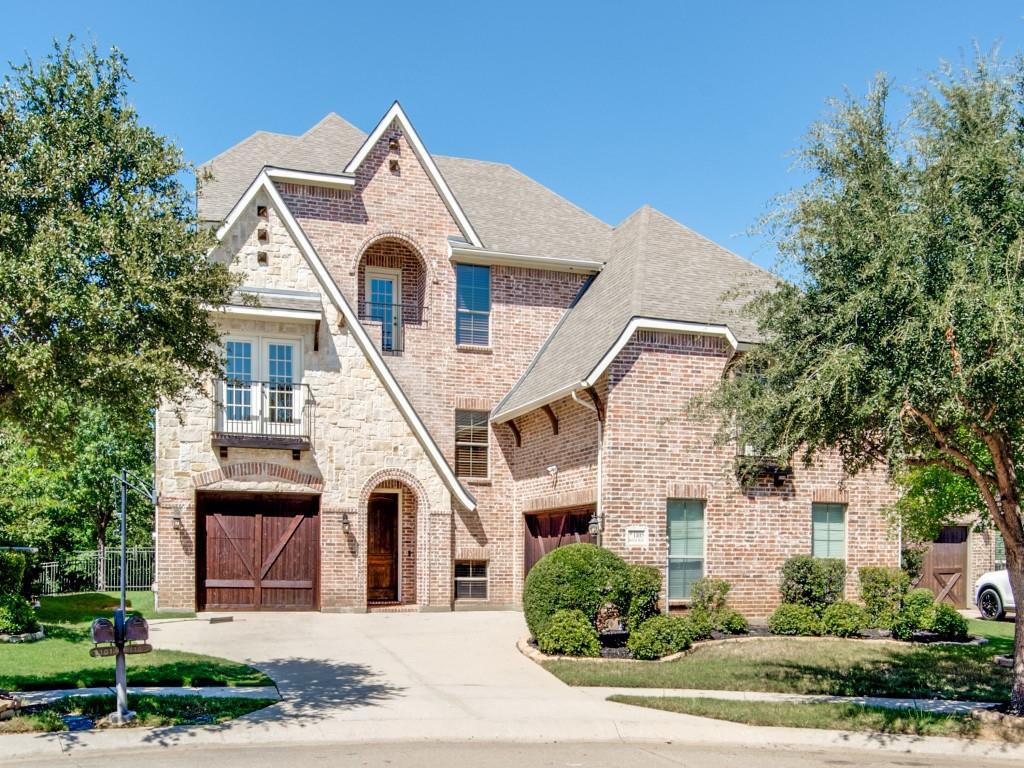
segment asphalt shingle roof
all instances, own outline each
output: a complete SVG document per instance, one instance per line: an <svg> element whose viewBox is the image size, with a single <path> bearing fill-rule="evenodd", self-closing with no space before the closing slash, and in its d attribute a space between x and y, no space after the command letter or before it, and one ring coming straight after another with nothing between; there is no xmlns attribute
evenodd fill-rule
<svg viewBox="0 0 1024 768"><path fill-rule="evenodd" d="M755 324L740 311L749 291L774 286L775 277L652 208L643 206L614 229L507 164L435 155L435 162L486 249L507 253L592 260L606 264L573 307L569 309L517 383L493 411L496 418L537 402L587 378L633 317L728 326L740 342L759 342ZM301 136L258 132L201 166L213 176L202 184L198 205L200 220L222 221L264 165L296 170L340 174L365 140L367 135L332 112Z"/></svg>

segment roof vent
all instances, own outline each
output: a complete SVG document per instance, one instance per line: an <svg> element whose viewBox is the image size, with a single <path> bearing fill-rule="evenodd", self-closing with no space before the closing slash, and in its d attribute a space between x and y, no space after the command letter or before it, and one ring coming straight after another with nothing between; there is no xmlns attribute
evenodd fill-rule
<svg viewBox="0 0 1024 768"><path fill-rule="evenodd" d="M269 265L269 257L267 251L257 251L257 262L258 266L264 267Z"/></svg>
<svg viewBox="0 0 1024 768"><path fill-rule="evenodd" d="M391 159L389 162L389 167L391 172L396 174L400 171L399 162L397 159Z"/></svg>
<svg viewBox="0 0 1024 768"><path fill-rule="evenodd" d="M266 227L260 227L257 232L258 242L262 244L265 244L269 242L269 236L268 231Z"/></svg>
<svg viewBox="0 0 1024 768"><path fill-rule="evenodd" d="M397 134L393 134L389 139L388 145L390 151L395 152L399 152L400 150L399 138Z"/></svg>
<svg viewBox="0 0 1024 768"><path fill-rule="evenodd" d="M256 213L257 217L262 218L268 218L268 207L265 205L256 205Z"/></svg>

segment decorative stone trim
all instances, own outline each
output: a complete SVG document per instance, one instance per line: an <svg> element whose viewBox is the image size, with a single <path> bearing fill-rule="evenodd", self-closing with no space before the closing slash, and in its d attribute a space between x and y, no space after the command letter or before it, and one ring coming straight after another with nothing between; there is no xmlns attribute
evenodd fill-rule
<svg viewBox="0 0 1024 768"><path fill-rule="evenodd" d="M678 482L668 482L666 490L666 498L707 500L708 496L708 488L707 484L701 484Z"/></svg>
<svg viewBox="0 0 1024 768"><path fill-rule="evenodd" d="M523 510L528 513L535 512L596 504L596 489L586 488L572 491L568 491L526 499L523 504Z"/></svg>
<svg viewBox="0 0 1024 768"><path fill-rule="evenodd" d="M0 634L0 643L9 643L14 644L38 641L44 638L44 630L42 625L39 630L35 632L16 634Z"/></svg>
<svg viewBox="0 0 1024 768"><path fill-rule="evenodd" d="M819 503L849 504L849 495L848 491L842 489L828 488L820 488L812 490L812 502Z"/></svg>
<svg viewBox="0 0 1024 768"><path fill-rule="evenodd" d="M305 486L319 490L323 488L323 480L311 474L303 472L293 468L267 462L241 462L201 473L193 477L194 487L201 488L225 480L248 476L260 476L276 478L287 482Z"/></svg>

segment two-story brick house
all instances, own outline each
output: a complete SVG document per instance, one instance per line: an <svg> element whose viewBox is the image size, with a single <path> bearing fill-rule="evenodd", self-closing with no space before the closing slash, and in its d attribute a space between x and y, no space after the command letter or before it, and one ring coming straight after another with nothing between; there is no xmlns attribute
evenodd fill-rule
<svg viewBox="0 0 1024 768"><path fill-rule="evenodd" d="M258 133L210 161L199 199L200 218L216 228L219 244L212 255L243 275L237 298L214 313L223 333L226 374L180 408L162 407L157 414L157 585L159 606L216 609L425 610L518 605L526 572L545 551L571 541L593 541L664 571L666 603L685 603L693 580L706 573L731 580L736 607L758 617L777 602L777 568L796 552L845 557L850 566L899 563L898 543L881 512L893 493L882 473L846 477L837 459L822 459L813 468L765 469L752 489L738 482L736 448L715 443L716 426L687 406L722 375L730 358L758 339L737 292L770 284L767 273L646 206L613 228L506 165L430 155L397 103L368 136L333 114L300 136Z"/></svg>

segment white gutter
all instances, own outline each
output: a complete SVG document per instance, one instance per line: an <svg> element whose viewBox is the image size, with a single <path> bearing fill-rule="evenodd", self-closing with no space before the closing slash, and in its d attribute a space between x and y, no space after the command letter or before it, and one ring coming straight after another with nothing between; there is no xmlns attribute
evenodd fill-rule
<svg viewBox="0 0 1024 768"><path fill-rule="evenodd" d="M553 271L576 272L592 274L602 271L603 263L589 259L581 259L518 254L450 244L450 258L453 262L470 264L515 266Z"/></svg>
<svg viewBox="0 0 1024 768"><path fill-rule="evenodd" d="M595 520L597 527L597 545L601 546L603 530L603 431L603 422L600 417L596 404L592 402L584 402L579 396L575 389L571 394L571 398L577 403L595 413L597 424L597 454L596 505Z"/></svg>

